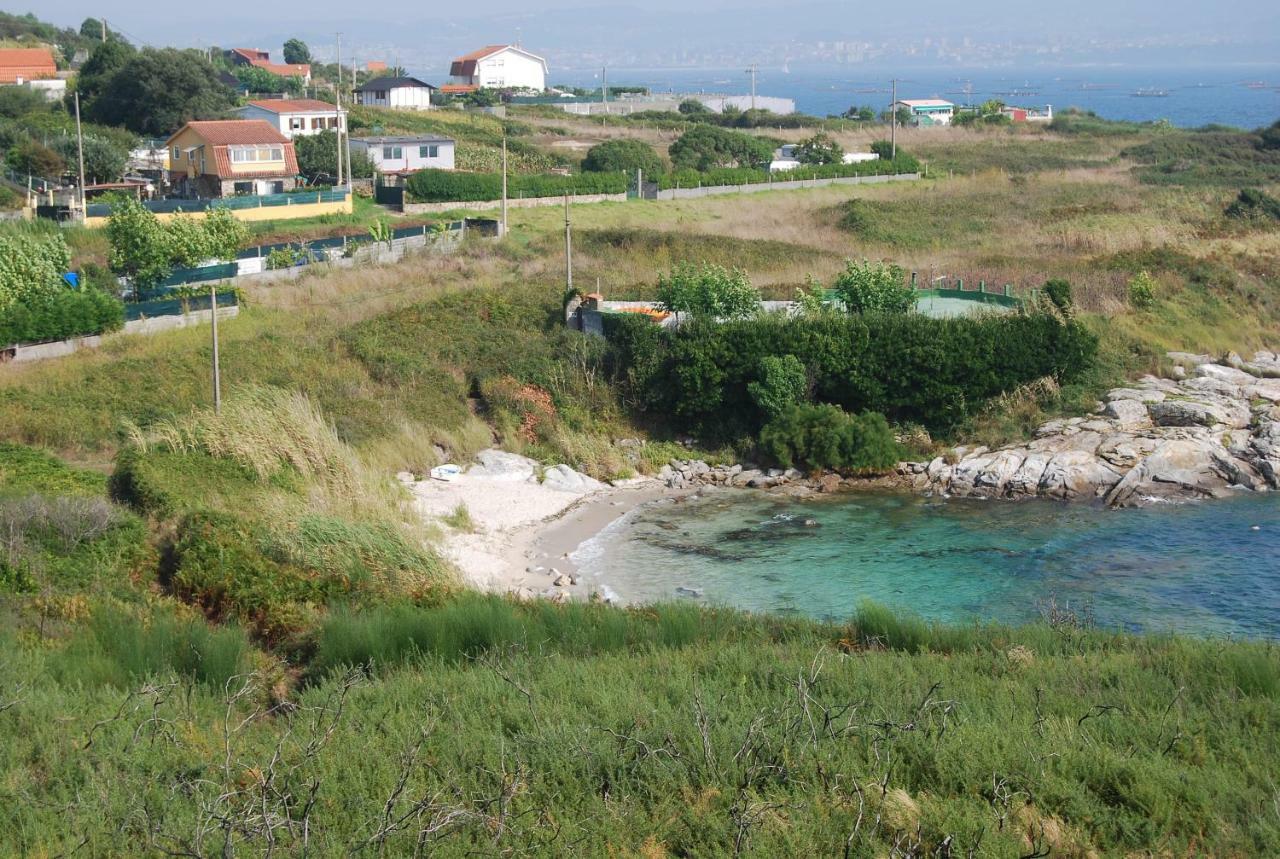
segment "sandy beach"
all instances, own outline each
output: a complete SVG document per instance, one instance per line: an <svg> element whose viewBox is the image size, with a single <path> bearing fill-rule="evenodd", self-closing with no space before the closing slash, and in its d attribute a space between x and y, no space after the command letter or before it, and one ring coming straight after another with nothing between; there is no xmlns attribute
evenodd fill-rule
<svg viewBox="0 0 1280 859"><path fill-rule="evenodd" d="M657 480L647 479L614 487L585 479L580 487L571 478L567 489L562 482L536 479L538 464L507 454L498 465L476 465L451 480L400 478L413 495L415 508L429 522L438 523L444 532L443 553L458 569L469 585L484 590L533 596L563 591L577 597L587 597L585 585L555 587L554 580L561 574L573 577L576 571L568 554L620 517L639 506L664 497L688 494L688 490L670 490ZM473 526L470 531L452 527L444 521L461 506L465 508Z"/></svg>

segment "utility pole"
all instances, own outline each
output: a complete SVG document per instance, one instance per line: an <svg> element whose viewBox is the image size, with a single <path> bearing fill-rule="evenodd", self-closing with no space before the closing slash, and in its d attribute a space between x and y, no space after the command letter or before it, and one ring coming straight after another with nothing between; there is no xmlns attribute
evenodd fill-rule
<svg viewBox="0 0 1280 859"><path fill-rule="evenodd" d="M756 83L758 67L754 63L745 71L751 76L751 109L756 110Z"/></svg>
<svg viewBox="0 0 1280 859"><path fill-rule="evenodd" d="M215 415L220 415L221 405L219 344L218 331L216 285L211 282L210 289L212 347L213 393Z"/></svg>
<svg viewBox="0 0 1280 859"><path fill-rule="evenodd" d="M508 162L507 139L504 133L502 140L502 195L501 218L501 236L506 236L508 228Z"/></svg>
<svg viewBox="0 0 1280 859"><path fill-rule="evenodd" d="M341 130L342 120L342 107L341 103L342 85L341 36L340 32L336 33L337 45L336 63L337 69L336 108L339 119L339 127L337 135L337 167L336 186L343 185L343 147Z"/></svg>
<svg viewBox="0 0 1280 859"><path fill-rule="evenodd" d="M896 161L896 151L897 103L896 92L897 78L891 80L892 86L892 90L890 110L891 116L891 160Z"/></svg>
<svg viewBox="0 0 1280 859"><path fill-rule="evenodd" d="M566 293L572 293L573 289L573 274L572 255L571 226L569 202L569 195L566 190L564 197L565 233L566 275Z"/></svg>
<svg viewBox="0 0 1280 859"><path fill-rule="evenodd" d="M602 102L604 106L604 112L609 113L608 101L607 65L604 67L602 67Z"/></svg>
<svg viewBox="0 0 1280 859"><path fill-rule="evenodd" d="M105 17L100 21L101 27L101 41L105 43L107 40L107 26Z"/></svg>
<svg viewBox="0 0 1280 859"><path fill-rule="evenodd" d="M349 111L339 113L339 134L345 137L345 154L347 170L348 189L350 190L353 186L352 160L349 130ZM351 73L351 84L353 88L353 94L357 84L357 65L353 55Z"/></svg>
<svg viewBox="0 0 1280 859"><path fill-rule="evenodd" d="M81 218L85 217L87 212L87 203L85 191L85 175L83 149L83 138L81 124L79 91L75 95L76 128L77 132L78 166Z"/></svg>

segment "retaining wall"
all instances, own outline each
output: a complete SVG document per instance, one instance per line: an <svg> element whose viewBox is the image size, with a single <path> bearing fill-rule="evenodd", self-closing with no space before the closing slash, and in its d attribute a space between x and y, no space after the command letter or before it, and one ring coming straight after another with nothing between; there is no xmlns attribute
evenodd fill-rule
<svg viewBox="0 0 1280 859"><path fill-rule="evenodd" d="M447 212L453 210L466 209L475 210L500 208L501 200L484 201L420 203L407 203L402 207L405 214L426 214ZM564 196L521 198L508 198L508 207L512 209L563 205ZM625 202L628 198L627 193L608 194L570 195L570 202L574 204L608 202Z"/></svg>
<svg viewBox="0 0 1280 859"><path fill-rule="evenodd" d="M877 175L791 180L735 185L706 186L694 188L682 188L659 190L656 199L663 200L693 199L708 196L739 193L744 194L780 190L790 190L841 185L875 184L900 181L913 181L921 178L917 172L908 174Z"/></svg>
<svg viewBox="0 0 1280 859"><path fill-rule="evenodd" d="M16 347L0 353L0 358L17 363L34 361L66 356L87 348L98 348L105 338L119 333L134 334L149 334L209 323L210 313L206 310L184 314L153 317L125 322L122 331L106 335L94 335L47 343ZM218 320L230 319L238 316L240 309L238 305L218 308Z"/></svg>

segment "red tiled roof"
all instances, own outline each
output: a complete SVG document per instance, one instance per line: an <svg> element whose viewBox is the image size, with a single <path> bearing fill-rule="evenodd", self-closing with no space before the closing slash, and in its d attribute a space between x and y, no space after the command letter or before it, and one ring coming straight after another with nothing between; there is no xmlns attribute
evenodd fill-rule
<svg viewBox="0 0 1280 859"><path fill-rule="evenodd" d="M509 45L491 45L456 58L453 62L462 62L478 60L482 59L492 54L510 47Z"/></svg>
<svg viewBox="0 0 1280 859"><path fill-rule="evenodd" d="M264 120L192 120L168 139L171 140L187 128L195 130L205 142L212 145L287 143L288 139L276 128Z"/></svg>
<svg viewBox="0 0 1280 859"><path fill-rule="evenodd" d="M470 77L475 76L478 62L486 57L510 47L506 45L492 45L454 59L451 64L450 75L454 77Z"/></svg>
<svg viewBox="0 0 1280 859"><path fill-rule="evenodd" d="M27 80L55 77L57 70L52 51L47 48L23 48L19 49L0 49L0 83L15 83L20 78Z"/></svg>
<svg viewBox="0 0 1280 859"><path fill-rule="evenodd" d="M314 99L265 99L249 101L248 104L277 114L284 113L335 112L337 108L334 104Z"/></svg>
<svg viewBox="0 0 1280 859"><path fill-rule="evenodd" d="M229 152L229 147L224 145L214 146L214 164L216 175L222 179L275 178L285 178L297 175L299 171L296 155L292 143L285 143L284 152L285 167L281 170L261 170L255 171L233 170Z"/></svg>
<svg viewBox="0 0 1280 859"><path fill-rule="evenodd" d="M263 69L279 76L288 77L294 76L303 77L309 77L311 69L310 64L278 64L270 61L269 52L256 49L233 48L230 52L237 55L250 65Z"/></svg>

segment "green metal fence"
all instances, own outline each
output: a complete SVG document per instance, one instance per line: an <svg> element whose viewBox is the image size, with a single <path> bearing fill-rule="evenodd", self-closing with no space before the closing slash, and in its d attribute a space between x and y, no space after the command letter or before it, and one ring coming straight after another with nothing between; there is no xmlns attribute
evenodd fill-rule
<svg viewBox="0 0 1280 859"><path fill-rule="evenodd" d="M212 199L172 199L144 201L143 206L154 213L165 214L180 212L200 212L215 208L238 210L265 207L274 207L345 201L348 195L345 189L312 190L266 195L253 195ZM108 217L111 212L111 204L88 204L85 214L89 217Z"/></svg>

